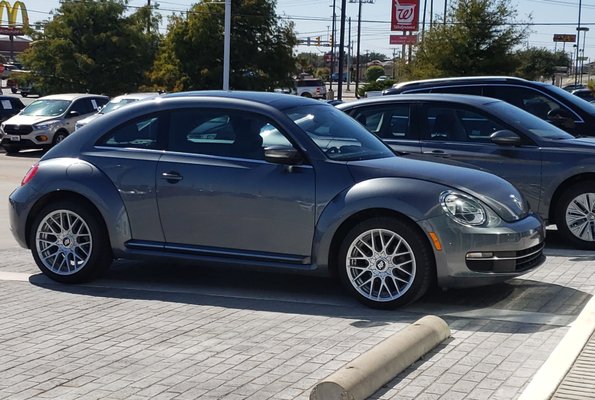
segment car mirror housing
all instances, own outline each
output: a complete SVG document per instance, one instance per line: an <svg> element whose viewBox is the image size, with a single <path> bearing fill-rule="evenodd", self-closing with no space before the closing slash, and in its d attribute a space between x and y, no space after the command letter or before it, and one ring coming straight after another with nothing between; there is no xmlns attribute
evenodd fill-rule
<svg viewBox="0 0 595 400"><path fill-rule="evenodd" d="M286 165L297 165L303 163L303 158L299 151L292 147L284 146L271 146L264 149L264 156L266 161L272 163Z"/></svg>
<svg viewBox="0 0 595 400"><path fill-rule="evenodd" d="M513 132L509 130L500 130L495 132L490 136L490 140L494 143L499 145L508 146L516 146L521 144L521 140L520 136Z"/></svg>
<svg viewBox="0 0 595 400"><path fill-rule="evenodd" d="M67 117L70 118L79 116L81 114L77 111L70 111L69 113L68 111Z"/></svg>

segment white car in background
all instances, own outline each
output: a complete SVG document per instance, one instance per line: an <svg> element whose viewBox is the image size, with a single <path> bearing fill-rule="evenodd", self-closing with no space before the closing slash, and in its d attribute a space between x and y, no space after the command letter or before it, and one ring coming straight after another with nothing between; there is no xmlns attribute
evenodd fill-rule
<svg viewBox="0 0 595 400"><path fill-rule="evenodd" d="M134 93L121 95L116 97L111 100L102 108L96 113L76 122L75 130L78 129L103 115L116 110L128 104L136 102L142 100L151 99L163 94L158 92L150 92L146 93Z"/></svg>

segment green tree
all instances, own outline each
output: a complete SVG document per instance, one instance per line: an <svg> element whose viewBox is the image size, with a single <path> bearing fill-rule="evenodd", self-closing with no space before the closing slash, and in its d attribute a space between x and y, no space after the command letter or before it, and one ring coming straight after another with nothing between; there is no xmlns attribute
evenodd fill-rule
<svg viewBox="0 0 595 400"><path fill-rule="evenodd" d="M145 75L152 64L158 44L157 30L159 23L159 17L151 17L148 9L142 8L126 17L126 3L122 0L63 0L53 19L45 25L42 32L30 32L34 39L33 45L21 57L24 64L33 71L31 78L44 93L61 92L82 92L103 93L112 95L135 90L146 80ZM147 24L151 29L151 33L147 33Z"/></svg>
<svg viewBox="0 0 595 400"><path fill-rule="evenodd" d="M511 24L515 21L517 13L508 0L460 0L452 4L448 13L448 24L444 25L440 24L435 26L424 35L414 60L411 71L414 78L425 78L430 77L510 74L514 72L516 65L512 56L514 47L521 43L528 33L527 25Z"/></svg>
<svg viewBox="0 0 595 400"><path fill-rule="evenodd" d="M367 82L375 82L377 78L385 74L384 68L380 66L371 66L366 70L365 74L365 78Z"/></svg>
<svg viewBox="0 0 595 400"><path fill-rule="evenodd" d="M571 61L567 53L561 52L553 52L543 48L530 48L524 50L518 51L515 55L516 60L518 65L514 74L527 79L536 80L542 78L548 79L552 77L556 71L556 67L570 67Z"/></svg>
<svg viewBox="0 0 595 400"><path fill-rule="evenodd" d="M232 21L230 67L230 87L234 89L253 90L261 90L292 85L291 77L296 71L296 60L292 51L297 42L292 23L281 22L275 12L276 1L272 0L232 0ZM153 85L157 88L169 90L216 89L222 88L224 29L224 5L219 1L206 0L193 6L185 16L176 16L170 19L168 32L160 48L160 53L150 74Z"/></svg>

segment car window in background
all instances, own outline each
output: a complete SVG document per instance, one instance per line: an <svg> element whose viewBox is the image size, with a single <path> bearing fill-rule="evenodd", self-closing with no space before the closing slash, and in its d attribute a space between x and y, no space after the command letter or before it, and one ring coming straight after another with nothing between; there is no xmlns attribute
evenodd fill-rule
<svg viewBox="0 0 595 400"><path fill-rule="evenodd" d="M107 103L105 107L99 112L102 114L106 114L112 111L114 111L120 108L125 105L138 101L138 99L114 99Z"/></svg>
<svg viewBox="0 0 595 400"><path fill-rule="evenodd" d="M550 123L517 108L507 103L499 101L497 101L485 106L493 109L500 115L505 116L507 123L514 127L527 129L533 134L542 138L551 139L572 139L574 137L566 132Z"/></svg>
<svg viewBox="0 0 595 400"><path fill-rule="evenodd" d="M398 138L401 139L413 139L410 134L410 130L409 126L410 120L410 108L409 104L393 104L382 108L374 107L361 109L352 114L353 118L360 123L369 131L384 139Z"/></svg>
<svg viewBox="0 0 595 400"><path fill-rule="evenodd" d="M557 110L562 109L570 115L575 115L572 111L555 101L551 98L534 89L521 87L509 86L492 86L484 88L484 96L492 97L503 100L532 114L544 120L548 120L548 113L553 110Z"/></svg>
<svg viewBox="0 0 595 400"><path fill-rule="evenodd" d="M556 86L552 85L548 86L552 91L561 97L573 104L579 107L590 114L595 116L595 105L586 100L574 95L567 91Z"/></svg>
<svg viewBox="0 0 595 400"><path fill-rule="evenodd" d="M79 99L75 101L70 110L70 111L74 111L78 112L79 115L83 115L95 112L97 107L94 107L92 103L91 99L85 98L81 99Z"/></svg>
<svg viewBox="0 0 595 400"><path fill-rule="evenodd" d="M450 86L438 88L433 88L430 93L440 93L461 94L475 95L482 96L482 90L481 86Z"/></svg>
<svg viewBox="0 0 595 400"><path fill-rule="evenodd" d="M116 128L98 141L97 146L119 147L123 147L145 149L153 149L157 148L158 130L158 116L146 116L126 123Z"/></svg>
<svg viewBox="0 0 595 400"><path fill-rule="evenodd" d="M426 111L426 125L427 129L426 138L434 140L460 141L479 142L489 142L492 134L497 131L505 129L504 126L490 118L478 113L459 106L453 105L444 106L440 105L427 105L425 109Z"/></svg>
<svg viewBox="0 0 595 400"><path fill-rule="evenodd" d="M285 110L286 115L296 123L330 159L346 161L390 157L394 155L389 148L357 122L342 112L331 106L325 105L314 105Z"/></svg>
<svg viewBox="0 0 595 400"><path fill-rule="evenodd" d="M65 112L69 105L70 105L70 101L66 100L38 100L25 107L22 112L22 115L33 116L56 116L60 115Z"/></svg>

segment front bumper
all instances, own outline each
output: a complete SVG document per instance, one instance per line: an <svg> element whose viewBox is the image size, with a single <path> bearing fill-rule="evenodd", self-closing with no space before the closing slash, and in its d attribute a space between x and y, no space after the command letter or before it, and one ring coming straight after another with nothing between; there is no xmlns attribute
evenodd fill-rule
<svg viewBox="0 0 595 400"><path fill-rule="evenodd" d="M524 274L535 269L546 261L543 253L545 234L545 227L541 218L535 214L531 213L525 218L519 221L509 223L503 222L495 227L469 227L458 224L446 216L441 216L421 222L422 227L428 232L435 232L442 246L442 250L437 250L434 246L438 285L442 287L467 287L487 285L507 280Z"/></svg>
<svg viewBox="0 0 595 400"><path fill-rule="evenodd" d="M0 145L18 149L45 147L51 146L53 138L56 129L45 129L41 130L34 130L26 134L8 134L0 131Z"/></svg>

